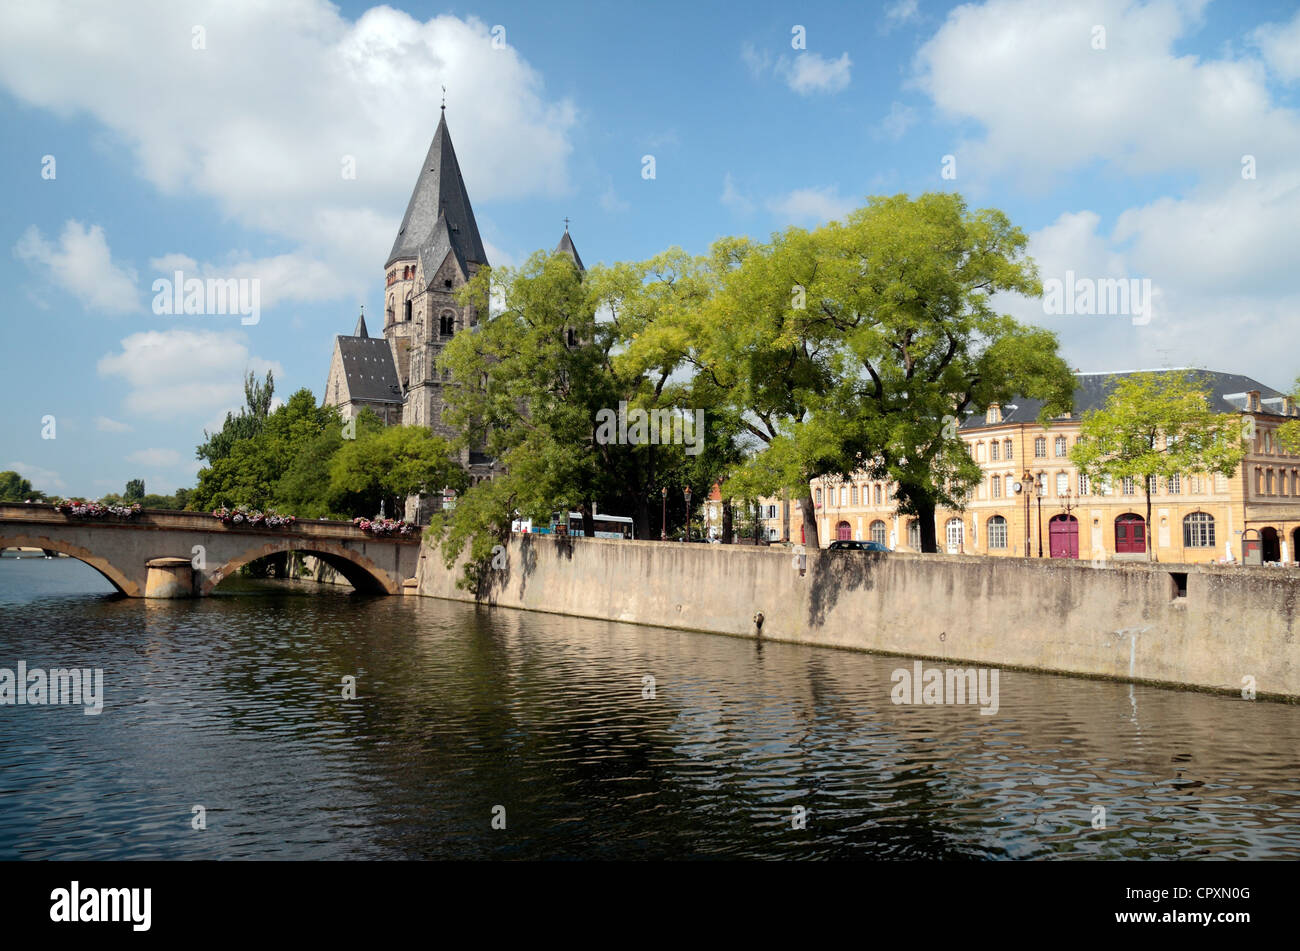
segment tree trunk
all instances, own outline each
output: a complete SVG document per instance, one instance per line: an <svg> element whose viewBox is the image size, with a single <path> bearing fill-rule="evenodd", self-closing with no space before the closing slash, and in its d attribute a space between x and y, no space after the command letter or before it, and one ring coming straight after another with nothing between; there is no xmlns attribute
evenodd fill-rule
<svg viewBox="0 0 1300 951"><path fill-rule="evenodd" d="M1154 551L1154 544L1152 540L1152 528L1151 521L1152 503L1150 491L1150 481L1149 477L1144 477L1144 487L1146 499L1146 528L1145 535L1146 549L1149 561L1158 561Z"/></svg>
<svg viewBox="0 0 1300 951"><path fill-rule="evenodd" d="M805 484L800 499L804 532L804 545L812 547L819 547L817 520L812 498L811 488Z"/></svg>
<svg viewBox="0 0 1300 951"><path fill-rule="evenodd" d="M593 507L590 500L584 500L580 506L580 511L582 522L584 537L592 539L595 535L594 518L592 512Z"/></svg>
<svg viewBox="0 0 1300 951"><path fill-rule="evenodd" d="M733 534L734 528L733 524L732 503L732 499L728 498L723 500L722 523L722 532L721 543L729 545L733 543Z"/></svg>

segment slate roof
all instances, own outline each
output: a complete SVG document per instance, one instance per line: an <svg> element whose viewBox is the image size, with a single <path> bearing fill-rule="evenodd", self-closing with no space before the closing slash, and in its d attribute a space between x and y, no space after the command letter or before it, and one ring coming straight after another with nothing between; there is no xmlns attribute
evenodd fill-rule
<svg viewBox="0 0 1300 951"><path fill-rule="evenodd" d="M1212 396L1212 407L1215 412L1238 412L1246 409L1248 391L1260 390L1262 411L1281 414L1283 393L1266 386L1247 376L1199 369L1162 369L1152 372L1187 373L1207 388ZM1103 373L1077 373L1073 412L1070 418L1077 420L1090 409L1100 409L1121 378L1137 371ZM961 424L959 429L973 429L1008 423L1035 422L1042 407L1042 401L1017 396L1012 402L1001 406L1001 424L988 424L982 412L971 412Z"/></svg>
<svg viewBox="0 0 1300 951"><path fill-rule="evenodd" d="M572 258L579 270L585 272L585 268L568 231L567 227L558 245L553 253L563 253L567 254Z"/></svg>
<svg viewBox="0 0 1300 951"><path fill-rule="evenodd" d="M486 265L487 259L445 120L445 112L440 120L423 164L386 266L399 259L417 258L428 243L444 240L454 249L463 267L466 260ZM434 231L442 218L446 219L447 233L445 239L435 239ZM434 263L435 268L445 257L445 250Z"/></svg>
<svg viewBox="0 0 1300 951"><path fill-rule="evenodd" d="M353 336L363 338L368 338L369 336L364 319L364 314L362 313L359 317Z"/></svg>
<svg viewBox="0 0 1300 951"><path fill-rule="evenodd" d="M456 242L445 217L439 217L427 241L419 248L418 255L422 266L425 279L431 284L438 270L448 253L453 254L462 274L469 276L465 258Z"/></svg>
<svg viewBox="0 0 1300 951"><path fill-rule="evenodd" d="M391 348L387 340L365 336L348 336L338 335L335 340L340 351L350 399L401 404L404 400Z"/></svg>

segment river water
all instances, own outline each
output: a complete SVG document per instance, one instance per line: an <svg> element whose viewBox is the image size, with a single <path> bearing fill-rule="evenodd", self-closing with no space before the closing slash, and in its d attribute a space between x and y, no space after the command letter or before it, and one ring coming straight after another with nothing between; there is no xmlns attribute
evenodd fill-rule
<svg viewBox="0 0 1300 951"><path fill-rule="evenodd" d="M423 598L364 598L339 589L231 580L200 602L120 600L92 569L72 559L0 559L0 669L101 668L105 703L98 717L71 705L0 705L0 859L361 858L1300 858L1300 706L1004 670L996 715L971 705L895 705L890 674L909 660L475 606ZM345 677L355 677L355 699L344 699Z"/></svg>

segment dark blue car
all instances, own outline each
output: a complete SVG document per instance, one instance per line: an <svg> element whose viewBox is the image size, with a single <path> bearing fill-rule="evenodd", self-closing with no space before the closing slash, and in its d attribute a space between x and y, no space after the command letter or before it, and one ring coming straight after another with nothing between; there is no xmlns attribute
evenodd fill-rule
<svg viewBox="0 0 1300 951"><path fill-rule="evenodd" d="M842 540L837 539L830 542L827 550L846 550L880 552L889 552L888 547L876 541Z"/></svg>

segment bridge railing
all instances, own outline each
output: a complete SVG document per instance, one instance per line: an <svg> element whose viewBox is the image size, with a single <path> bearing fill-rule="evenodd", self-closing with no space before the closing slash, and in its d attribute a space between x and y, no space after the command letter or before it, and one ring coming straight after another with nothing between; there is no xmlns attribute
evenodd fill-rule
<svg viewBox="0 0 1300 951"><path fill-rule="evenodd" d="M246 523L227 525L210 513L159 509L143 509L133 517L126 519L113 516L82 518L58 512L51 503L36 502L26 503L0 502L0 522L52 524L157 530L161 529L223 533L235 533L259 536L291 536L384 541L408 544L419 544L420 534L407 537L369 535L350 522L325 519L299 519L290 527L257 527Z"/></svg>

